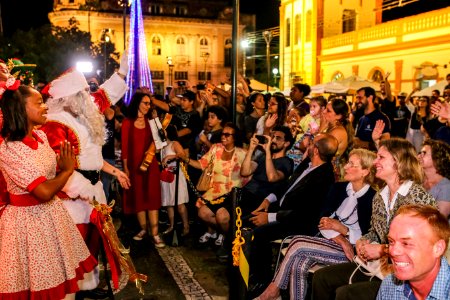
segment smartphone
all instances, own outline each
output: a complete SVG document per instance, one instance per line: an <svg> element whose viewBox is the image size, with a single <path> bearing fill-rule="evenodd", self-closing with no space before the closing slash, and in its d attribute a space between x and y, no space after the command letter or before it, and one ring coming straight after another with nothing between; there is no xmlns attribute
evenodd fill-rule
<svg viewBox="0 0 450 300"><path fill-rule="evenodd" d="M261 144L266 144L267 142L267 140L265 136L261 135L254 135L256 136L254 137L258 139L258 143Z"/></svg>

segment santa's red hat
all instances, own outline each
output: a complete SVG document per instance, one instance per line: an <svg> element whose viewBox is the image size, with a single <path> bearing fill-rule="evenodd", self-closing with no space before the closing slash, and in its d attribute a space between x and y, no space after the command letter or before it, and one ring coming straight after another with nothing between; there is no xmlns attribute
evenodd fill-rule
<svg viewBox="0 0 450 300"><path fill-rule="evenodd" d="M48 94L53 98L57 99L69 96L77 93L83 90L88 90L89 86L83 74L79 71L74 68L71 68L55 79L48 85Z"/></svg>

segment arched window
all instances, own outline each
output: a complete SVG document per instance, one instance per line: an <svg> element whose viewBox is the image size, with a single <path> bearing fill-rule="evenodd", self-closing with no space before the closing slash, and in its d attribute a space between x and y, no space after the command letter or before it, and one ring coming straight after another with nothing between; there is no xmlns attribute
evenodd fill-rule
<svg viewBox="0 0 450 300"><path fill-rule="evenodd" d="M200 39L200 46L208 46L208 40L204 37Z"/></svg>
<svg viewBox="0 0 450 300"><path fill-rule="evenodd" d="M291 28L291 20L292 19L288 18L286 20L286 25L285 46L288 47L290 46Z"/></svg>
<svg viewBox="0 0 450 300"><path fill-rule="evenodd" d="M159 37L158 36L154 36L152 39L152 55L161 55L161 41Z"/></svg>
<svg viewBox="0 0 450 300"><path fill-rule="evenodd" d="M308 10L306 15L306 19L305 38L306 42L312 41L311 40L311 33L313 28L312 27L312 14L311 10Z"/></svg>
<svg viewBox="0 0 450 300"><path fill-rule="evenodd" d="M295 17L295 21L294 38L294 44L300 44L301 36L301 15L299 14L298 13Z"/></svg>
<svg viewBox="0 0 450 300"><path fill-rule="evenodd" d="M338 71L337 71L332 75L331 80L332 81L336 81L344 79L344 76L342 72Z"/></svg>
<svg viewBox="0 0 450 300"><path fill-rule="evenodd" d="M368 78L373 81L378 83L384 80L384 73L381 68L377 67L374 67L369 73Z"/></svg>
<svg viewBox="0 0 450 300"><path fill-rule="evenodd" d="M178 37L176 41L177 44L180 45L184 45L185 43L185 41L183 37Z"/></svg>
<svg viewBox="0 0 450 300"><path fill-rule="evenodd" d="M186 41L184 37L180 36L176 38L177 51L179 55L184 55L186 51Z"/></svg>

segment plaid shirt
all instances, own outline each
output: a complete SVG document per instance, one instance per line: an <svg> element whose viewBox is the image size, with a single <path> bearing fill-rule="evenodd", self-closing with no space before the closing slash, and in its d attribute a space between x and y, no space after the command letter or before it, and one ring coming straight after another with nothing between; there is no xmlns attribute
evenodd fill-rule
<svg viewBox="0 0 450 300"><path fill-rule="evenodd" d="M377 296L377 300L417 300L408 282L398 280L391 274L383 280ZM450 299L450 267L445 257L441 257L441 266L438 274L435 280L432 288L429 294L426 299L428 300L437 299L441 300Z"/></svg>

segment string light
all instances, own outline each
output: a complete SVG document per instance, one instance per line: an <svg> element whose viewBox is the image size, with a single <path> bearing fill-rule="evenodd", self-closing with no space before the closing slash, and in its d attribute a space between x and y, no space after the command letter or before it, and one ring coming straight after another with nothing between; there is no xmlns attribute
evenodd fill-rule
<svg viewBox="0 0 450 300"><path fill-rule="evenodd" d="M140 87L148 87L153 94L153 88L150 69L148 62L148 57L143 22L141 0L133 0L131 4L130 23L130 36L128 56L129 71L128 72L126 81L129 88L125 96L125 103L128 105L136 89Z"/></svg>

